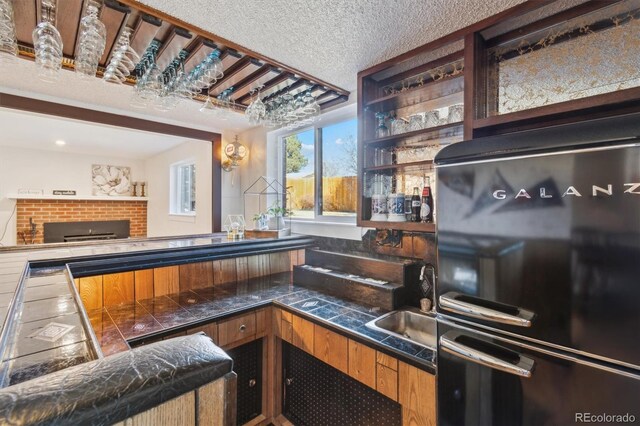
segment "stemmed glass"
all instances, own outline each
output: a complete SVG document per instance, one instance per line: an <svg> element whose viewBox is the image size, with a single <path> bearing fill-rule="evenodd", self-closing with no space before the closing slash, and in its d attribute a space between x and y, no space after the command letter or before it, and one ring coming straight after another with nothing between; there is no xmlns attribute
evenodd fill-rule
<svg viewBox="0 0 640 426"><path fill-rule="evenodd" d="M118 84L122 84L135 68L140 59L137 53L130 47L130 37L132 33L132 29L127 27L121 34L116 44L110 61L105 70L103 77L103 81L112 82Z"/></svg>
<svg viewBox="0 0 640 426"><path fill-rule="evenodd" d="M250 124L255 125L262 123L265 119L267 109L265 105L261 99L260 94L261 87L251 92L252 93L257 92L253 100L247 108L245 112L249 120Z"/></svg>
<svg viewBox="0 0 640 426"><path fill-rule="evenodd" d="M17 56L18 52L17 41L15 31L15 26L13 8L11 0L0 0L0 65L11 62Z"/></svg>
<svg viewBox="0 0 640 426"><path fill-rule="evenodd" d="M79 41L77 54L75 58L75 70L78 75L83 78L95 77L100 59L102 57L106 43L106 29L104 24L99 20L98 15L100 4L91 0L87 6L85 17L81 18Z"/></svg>
<svg viewBox="0 0 640 426"><path fill-rule="evenodd" d="M59 72L62 67L63 51L63 43L60 34L54 25L55 17L56 0L42 0L42 15L43 21L39 23L32 33L35 55L35 61L38 68L38 75L41 80L47 82L55 82L59 76Z"/></svg>

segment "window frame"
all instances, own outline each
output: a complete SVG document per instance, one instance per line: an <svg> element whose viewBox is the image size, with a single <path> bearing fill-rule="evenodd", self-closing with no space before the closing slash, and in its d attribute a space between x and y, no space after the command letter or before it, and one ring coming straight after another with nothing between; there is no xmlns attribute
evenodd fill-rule
<svg viewBox="0 0 640 426"><path fill-rule="evenodd" d="M292 222L302 222L306 223L317 222L322 222L328 224L332 223L345 225L356 225L357 219L357 207L353 215L347 216L331 215L323 214L323 187L322 178L323 174L322 147L323 143L322 136L322 129L339 123L355 119L357 120L357 114L350 112L339 114L328 119L317 120L312 125L292 130L281 131L277 133L276 138L281 154L280 158L281 164L281 178L284 186L286 187L286 150L284 146L284 141L286 137L294 135L310 130L314 131L314 218L291 217ZM282 202L285 206L287 201L285 192ZM357 125L356 128L356 135L353 136L357 139Z"/></svg>
<svg viewBox="0 0 640 426"><path fill-rule="evenodd" d="M170 170L169 175L170 182L169 211L169 215L174 216L186 216L191 217L196 216L197 208L197 194L195 185L197 184L196 171L194 173L193 193L194 193L192 201L195 205L194 209L187 212L180 211L182 188L181 182L179 182L182 176L181 169L186 166L196 167L196 159L188 159L173 163L169 166Z"/></svg>

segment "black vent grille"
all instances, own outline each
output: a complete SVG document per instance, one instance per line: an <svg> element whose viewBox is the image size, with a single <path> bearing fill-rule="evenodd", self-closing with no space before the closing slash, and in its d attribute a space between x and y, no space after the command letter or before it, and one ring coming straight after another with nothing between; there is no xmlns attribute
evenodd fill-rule
<svg viewBox="0 0 640 426"><path fill-rule="evenodd" d="M293 346L283 342L284 360L284 415L297 426L337 426L342 425L361 426L397 426L402 424L400 405L330 366L322 362Z"/></svg>
<svg viewBox="0 0 640 426"><path fill-rule="evenodd" d="M244 424L260 415L262 411L262 338L254 341L226 351L233 360L234 364L233 370L237 375L237 424L240 425Z"/></svg>

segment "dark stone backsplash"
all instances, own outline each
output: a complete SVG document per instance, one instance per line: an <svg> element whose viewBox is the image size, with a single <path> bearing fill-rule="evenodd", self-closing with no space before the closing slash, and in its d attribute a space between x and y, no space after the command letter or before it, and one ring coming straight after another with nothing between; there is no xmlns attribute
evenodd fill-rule
<svg viewBox="0 0 640 426"><path fill-rule="evenodd" d="M399 231L397 235L389 235L390 231L380 230L370 230L363 237L361 241L324 237L314 237L320 249L329 251L353 254L358 254L366 256L380 258L404 258L417 259L435 265L436 263L436 251L435 234L427 233L412 233ZM399 239L399 247L397 242Z"/></svg>

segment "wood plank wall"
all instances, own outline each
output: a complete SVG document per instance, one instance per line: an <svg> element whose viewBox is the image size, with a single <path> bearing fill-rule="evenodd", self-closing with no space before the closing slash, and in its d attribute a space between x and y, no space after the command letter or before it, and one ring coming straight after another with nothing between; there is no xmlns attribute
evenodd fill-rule
<svg viewBox="0 0 640 426"><path fill-rule="evenodd" d="M82 301L88 311L102 308L189 290L208 287L278 273L292 271L294 265L304 264L304 249L229 259L210 261L110 274L74 279Z"/></svg>

